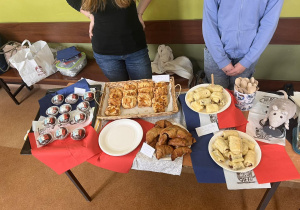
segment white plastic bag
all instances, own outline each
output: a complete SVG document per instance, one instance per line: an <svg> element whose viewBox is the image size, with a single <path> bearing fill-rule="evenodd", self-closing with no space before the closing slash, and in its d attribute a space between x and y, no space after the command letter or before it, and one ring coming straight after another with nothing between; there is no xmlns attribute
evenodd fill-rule
<svg viewBox="0 0 300 210"><path fill-rule="evenodd" d="M30 47L25 49L20 50L14 55L9 59L10 63L18 70L21 77L26 84L30 86L51 75L57 71L55 67L54 61L54 57L48 45L45 41L38 41L31 45L31 43L27 40L23 40L22 47L26 42Z"/></svg>

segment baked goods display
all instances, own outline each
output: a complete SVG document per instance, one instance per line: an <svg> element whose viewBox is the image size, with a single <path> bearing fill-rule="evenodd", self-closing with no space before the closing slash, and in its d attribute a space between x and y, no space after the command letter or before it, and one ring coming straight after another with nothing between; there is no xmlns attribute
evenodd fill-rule
<svg viewBox="0 0 300 210"><path fill-rule="evenodd" d="M227 100L231 98L227 96L228 93L224 90L222 86L218 85L210 84L204 84L193 87L186 95L186 102L189 107L193 110L200 113L215 113L221 110L226 104L227 104L231 102Z"/></svg>
<svg viewBox="0 0 300 210"><path fill-rule="evenodd" d="M167 107L168 107L170 98L169 93L169 82L155 82L151 80L134 80L132 81L118 82L113 86L107 88L108 90L107 106L106 106L104 114L107 116L119 116L123 109L146 108L152 108L153 112L156 113L165 112Z"/></svg>
<svg viewBox="0 0 300 210"><path fill-rule="evenodd" d="M245 136L241 136L239 132L235 130L224 130L221 135L215 137L214 141L211 146L212 148L210 152L212 158L218 163L224 164L234 171L238 171L249 168L249 170L258 164L259 160L257 159L256 148L257 147L255 143L249 139L245 138Z"/></svg>
<svg viewBox="0 0 300 210"><path fill-rule="evenodd" d="M166 120L160 120L155 123L155 126L146 133L146 143L152 147L156 149L156 157L158 160L168 155L172 155L171 156L172 161L179 157L192 152L190 148L191 145L196 142L196 139L191 136L193 135L185 129Z"/></svg>

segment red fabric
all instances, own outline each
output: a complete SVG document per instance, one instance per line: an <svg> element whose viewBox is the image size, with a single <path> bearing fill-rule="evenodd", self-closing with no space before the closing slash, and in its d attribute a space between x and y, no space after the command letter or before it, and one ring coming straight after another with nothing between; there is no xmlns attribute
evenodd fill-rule
<svg viewBox="0 0 300 210"><path fill-rule="evenodd" d="M217 114L218 121L219 127L220 129L236 127L239 130L245 132L246 130L246 125L248 122L244 115L243 115L242 111L238 109L235 105L236 104L236 100L232 93L229 91L228 91L231 97L231 101L232 100L230 105L226 110L222 112Z"/></svg>
<svg viewBox="0 0 300 210"><path fill-rule="evenodd" d="M63 140L57 140L43 147L37 148L36 141L33 133L29 133L29 137L31 148L32 155L52 169L58 174L61 174L70 169L84 162L91 157L99 153L98 136L97 132L95 131L93 127L89 125L89 126L85 127L86 131L86 137L82 140L78 141L74 140L69 137Z"/></svg>
<svg viewBox="0 0 300 210"><path fill-rule="evenodd" d="M141 119L132 119L134 120L140 124L143 130L143 137L141 142L137 148L135 150L128 154L123 156L111 156L105 153L100 149L100 153L96 155L88 160L87 161L96 166L120 173L128 173L132 166L133 161L142 146L143 142L145 142L146 135L147 131L151 129L154 125L152 123L145 121Z"/></svg>
<svg viewBox="0 0 300 210"><path fill-rule="evenodd" d="M260 146L262 153L262 158L258 166L254 170L255 175L259 184L274 182L284 181L296 179L300 179L300 175L287 153L284 146L279 145L275 144L269 144L258 142Z"/></svg>

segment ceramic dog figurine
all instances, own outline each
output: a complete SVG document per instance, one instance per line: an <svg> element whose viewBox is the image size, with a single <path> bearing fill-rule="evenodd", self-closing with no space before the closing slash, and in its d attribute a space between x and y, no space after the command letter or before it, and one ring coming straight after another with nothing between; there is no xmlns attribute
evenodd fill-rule
<svg viewBox="0 0 300 210"><path fill-rule="evenodd" d="M289 100L287 95L285 91L281 90L277 92L281 92L285 95L283 99L281 98L273 100L270 105L269 108L268 112L266 116L262 121L265 125L265 123L269 118L269 128L273 130L283 124L285 124L285 127L288 131L289 127L289 119L293 118L295 116L296 112L296 106L293 102Z"/></svg>

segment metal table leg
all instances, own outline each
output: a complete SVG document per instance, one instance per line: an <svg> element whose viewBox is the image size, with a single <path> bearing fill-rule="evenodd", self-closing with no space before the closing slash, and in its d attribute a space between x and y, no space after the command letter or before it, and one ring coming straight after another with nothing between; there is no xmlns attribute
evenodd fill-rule
<svg viewBox="0 0 300 210"><path fill-rule="evenodd" d="M90 202L92 200L91 198L85 190L77 179L71 171L72 170L69 170L65 172L66 174L76 187L86 200Z"/></svg>
<svg viewBox="0 0 300 210"><path fill-rule="evenodd" d="M266 208L269 202L277 189L281 182L273 182L275 183L271 183L271 188L268 188L266 191L266 192L263 197L257 209L262 210Z"/></svg>

